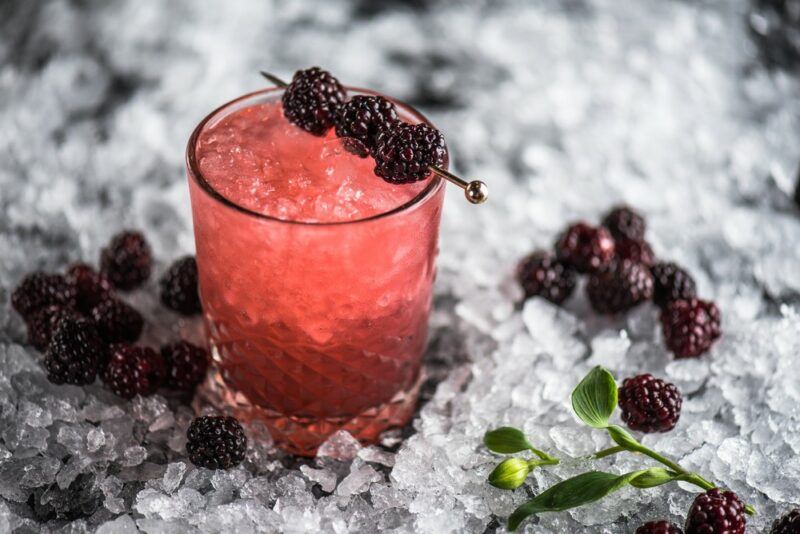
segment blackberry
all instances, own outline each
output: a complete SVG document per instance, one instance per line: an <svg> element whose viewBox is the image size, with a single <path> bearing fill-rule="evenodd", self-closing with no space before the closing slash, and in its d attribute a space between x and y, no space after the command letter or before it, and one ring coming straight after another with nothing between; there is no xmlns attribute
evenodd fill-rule
<svg viewBox="0 0 800 534"><path fill-rule="evenodd" d="M188 441L186 447L190 461L197 466L212 469L228 469L241 463L244 459L247 446L247 439L239 421L229 416L203 416L193 420L187 432Z"/></svg>
<svg viewBox="0 0 800 534"><path fill-rule="evenodd" d="M66 274L66 280L75 293L76 307L81 313L88 315L94 307L113 293L112 286L105 276L99 273L89 265L82 263L76 263L69 267Z"/></svg>
<svg viewBox="0 0 800 534"><path fill-rule="evenodd" d="M78 474L67 488L62 488L56 483L35 488L29 496L27 503L35 518L41 522L57 520L64 521L74 521L92 516L103 504L104 497L95 475L90 472Z"/></svg>
<svg viewBox="0 0 800 534"><path fill-rule="evenodd" d="M123 344L111 346L111 355L102 375L102 379L112 392L123 398L130 399L138 394L144 396L152 394L162 385L166 376L166 367L163 357L153 349Z"/></svg>
<svg viewBox="0 0 800 534"><path fill-rule="evenodd" d="M770 531L770 534L800 534L800 509L794 509L775 521Z"/></svg>
<svg viewBox="0 0 800 534"><path fill-rule="evenodd" d="M56 384L88 385L94 381L98 369L106 359L108 350L91 322L85 319L65 318L59 324L52 336L45 355L44 364L47 371L47 379Z"/></svg>
<svg viewBox="0 0 800 534"><path fill-rule="evenodd" d="M356 95L342 106L337 116L335 125L336 133L339 137L347 138L346 145L350 151L362 157L366 157L374 148L379 134L394 127L399 120L397 114L395 106L392 102L382 96L372 96Z"/></svg>
<svg viewBox="0 0 800 534"><path fill-rule="evenodd" d="M663 308L673 301L690 299L696 297L696 285L694 280L688 272L672 262L658 262L651 269L654 279L654 285L653 300L659 307Z"/></svg>
<svg viewBox="0 0 800 534"><path fill-rule="evenodd" d="M292 81L283 93L282 101L285 117L292 123L313 135L322 136L333 126L337 114L346 97L346 91L336 78L328 72L317 67L313 67L305 70L298 70L294 75Z"/></svg>
<svg viewBox="0 0 800 534"><path fill-rule="evenodd" d="M644 264L648 267L652 267L656 261L655 255L649 244L645 240L637 239L622 238L615 241L615 250L617 259L623 261L627 261Z"/></svg>
<svg viewBox="0 0 800 534"><path fill-rule="evenodd" d="M175 261L160 280L160 300L168 308L186 316L197 314L201 312L201 305L198 290L198 273L196 261L193 256L186 256Z"/></svg>
<svg viewBox="0 0 800 534"><path fill-rule="evenodd" d="M667 347L679 358L697 357L707 351L721 335L721 319L719 310L713 302L693 298L686 300L677 300L670 303L661 313L662 328Z"/></svg>
<svg viewBox="0 0 800 534"><path fill-rule="evenodd" d="M166 385L170 388L177 390L190 392L204 380L208 367L208 354L205 349L184 341L180 341L163 346L160 351L167 366L167 372Z"/></svg>
<svg viewBox="0 0 800 534"><path fill-rule="evenodd" d="M653 289L653 282L651 272L642 264L623 261L614 263L609 267L593 273L589 278L586 288L587 295L594 310L603 314L614 314L624 312L651 298Z"/></svg>
<svg viewBox="0 0 800 534"><path fill-rule="evenodd" d="M438 130L426 124L417 124L397 123L395 127L378 135L373 152L373 156L375 160L375 174L387 181L394 184L412 183L426 179L429 174L428 167L433 166L441 166L444 162L447 152L444 137Z"/></svg>
<svg viewBox="0 0 800 534"><path fill-rule="evenodd" d="M671 523L665 520L655 521L646 523L637 528L634 534L683 534L683 530Z"/></svg>
<svg viewBox="0 0 800 534"><path fill-rule="evenodd" d="M150 248L143 235L135 231L125 231L115 236L107 247L102 250L100 260L101 271L114 287L121 290L132 290L141 285L149 278L152 267L152 256Z"/></svg>
<svg viewBox="0 0 800 534"><path fill-rule="evenodd" d="M517 270L517 278L525 293L526 298L540 296L554 303L559 304L566 300L573 293L577 280L577 275L574 269L557 259L547 252L536 252L522 259Z"/></svg>
<svg viewBox="0 0 800 534"><path fill-rule="evenodd" d="M732 492L714 488L696 497L689 511L685 527L686 534L713 534L717 533L732 534L745 534L746 518L743 505L736 495Z"/></svg>
<svg viewBox="0 0 800 534"><path fill-rule="evenodd" d="M648 374L643 374L634 377L625 379L619 390L619 404L622 420L633 430L649 433L654 432L666 432L673 429L679 420L682 403L682 397L676 386Z"/></svg>
<svg viewBox="0 0 800 534"><path fill-rule="evenodd" d="M58 305L70 307L74 306L74 292L63 276L37 271L26 276L13 291L11 298L12 307L26 320L30 319L34 313L50 305Z"/></svg>
<svg viewBox="0 0 800 534"><path fill-rule="evenodd" d="M76 319L82 318L80 314L71 308L54 304L46 307L34 313L27 322L27 326L28 342L38 350L43 351L48 347L53 333L63 319L69 318Z"/></svg>
<svg viewBox="0 0 800 534"><path fill-rule="evenodd" d="M109 297L105 299L92 309L91 316L97 327L98 332L107 343L118 343L123 342L132 343L139 339L144 325L144 320L141 314L134 308L121 300Z"/></svg>
<svg viewBox="0 0 800 534"><path fill-rule="evenodd" d="M555 246L557 257L561 260L574 267L578 272L585 273L594 272L610 265L613 259L615 251L614 241L609 232L604 227L593 227L581 221L570 226L558 239Z"/></svg>
<svg viewBox="0 0 800 534"><path fill-rule="evenodd" d="M602 225L609 230L614 239L623 239L644 240L646 228L646 223L644 218L638 212L627 206L617 206L607 213L603 220Z"/></svg>

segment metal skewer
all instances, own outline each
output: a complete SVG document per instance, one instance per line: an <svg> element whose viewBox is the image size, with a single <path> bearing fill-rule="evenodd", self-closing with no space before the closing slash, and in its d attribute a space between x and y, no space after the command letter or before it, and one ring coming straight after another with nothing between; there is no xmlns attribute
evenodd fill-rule
<svg viewBox="0 0 800 534"><path fill-rule="evenodd" d="M276 76L275 76L270 73L263 71L259 71L263 77L277 86L282 87L287 87L288 85L286 82Z"/></svg>
<svg viewBox="0 0 800 534"><path fill-rule="evenodd" d="M479 180L475 180L468 182L461 178L435 165L428 166L429 171L457 186L464 190L465 197L471 204L480 204L484 202L488 199L488 188L486 184ZM279 87L288 87L287 83L278 77L270 73L260 70L260 74L269 81Z"/></svg>

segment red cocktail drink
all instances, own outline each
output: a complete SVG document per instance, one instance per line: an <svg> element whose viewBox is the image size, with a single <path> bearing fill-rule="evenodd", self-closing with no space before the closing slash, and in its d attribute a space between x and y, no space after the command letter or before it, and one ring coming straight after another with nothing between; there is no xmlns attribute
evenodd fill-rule
<svg viewBox="0 0 800 534"><path fill-rule="evenodd" d="M196 244L201 299L217 371L211 384L242 417L262 419L282 448L309 456L331 433L344 428L363 441L373 441L385 428L405 424L413 412L420 376L421 358L425 347L444 185L436 176L415 184L393 186L373 174L374 161L349 153L331 129L325 137L312 136L284 119L278 89L247 95L220 108L200 123L189 141L187 159ZM398 112L406 122L421 122L425 119L415 111L398 104Z"/></svg>

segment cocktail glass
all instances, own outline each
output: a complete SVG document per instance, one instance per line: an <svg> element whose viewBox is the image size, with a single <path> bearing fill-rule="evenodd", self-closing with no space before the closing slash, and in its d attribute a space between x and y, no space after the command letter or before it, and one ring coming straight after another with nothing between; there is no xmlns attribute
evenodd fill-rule
<svg viewBox="0 0 800 534"><path fill-rule="evenodd" d="M294 454L310 456L332 434L342 428L364 443L375 442L382 431L405 424L413 414L421 379L421 362L427 339L444 184L438 176L429 177L426 187L411 200L388 211L361 218L330 223L280 219L251 210L215 191L200 171L196 151L202 131L240 108L279 100L283 89L270 89L240 97L210 113L196 128L187 145L187 163L199 275L199 289L215 369L204 387L206 395L244 419L263 421L278 446ZM408 122L427 122L420 113L398 102L398 114ZM350 94L375 94L368 91L350 89Z"/></svg>

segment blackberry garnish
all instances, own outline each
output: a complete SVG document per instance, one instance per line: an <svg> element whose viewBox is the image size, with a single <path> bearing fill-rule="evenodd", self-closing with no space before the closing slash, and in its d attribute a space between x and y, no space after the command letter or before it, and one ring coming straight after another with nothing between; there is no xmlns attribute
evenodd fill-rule
<svg viewBox="0 0 800 534"><path fill-rule="evenodd" d="M586 289L589 300L594 310L603 314L614 314L624 312L651 298L653 289L653 282L651 273L645 265L624 261L616 263L609 267L594 273L590 276Z"/></svg>
<svg viewBox="0 0 800 534"><path fill-rule="evenodd" d="M577 275L574 269L557 259L547 252L536 252L521 260L517 270L517 278L525 293L526 298L539 296L557 304L564 302L572 293L577 282Z"/></svg>
<svg viewBox="0 0 800 534"><path fill-rule="evenodd" d="M375 160L375 174L387 181L395 184L412 183L426 179L429 174L429 166L441 166L444 162L446 155L446 146L443 135L437 130L426 124L417 124L397 123L395 127L378 135L373 152L373 156Z"/></svg>
<svg viewBox="0 0 800 534"><path fill-rule="evenodd" d="M581 221L572 225L560 236L555 245L557 257L573 267L580 273L590 273L609 266L613 260L615 250L614 241L609 232L604 227L593 227Z"/></svg>
<svg viewBox="0 0 800 534"><path fill-rule="evenodd" d="M160 295L161 301L166 307L183 315L188 316L201 313L201 305L198 292L198 273L196 261L193 256L186 256L174 262L160 280Z"/></svg>
<svg viewBox="0 0 800 534"><path fill-rule="evenodd" d="M370 96L358 95L353 97L341 107L335 123L336 133L339 137L345 138L350 151L362 157L366 157L375 147L378 135L393 128L399 120L397 114L395 106L392 102L382 96Z"/></svg>
<svg viewBox="0 0 800 534"><path fill-rule="evenodd" d="M153 394L163 383L166 376L166 366L162 356L150 348L119 344L111 347L111 355L102 375L103 382L118 396L129 399L138 394L144 396Z"/></svg>
<svg viewBox="0 0 800 534"><path fill-rule="evenodd" d="M136 341L142 333L144 322L142 315L133 307L118 299L109 296L92 309L91 316L97 327L98 332L107 343L118 343L123 342L132 343Z"/></svg>
<svg viewBox="0 0 800 534"><path fill-rule="evenodd" d="M313 135L322 136L332 127L341 106L346 99L346 91L336 78L328 72L317 67L313 67L305 70L298 70L294 75L292 81L286 88L283 94L282 101L285 115L287 120Z"/></svg>
<svg viewBox="0 0 800 534"><path fill-rule="evenodd" d="M637 528L634 534L683 534L683 530L671 523L665 520L655 521L646 523Z"/></svg>
<svg viewBox="0 0 800 534"><path fill-rule="evenodd" d="M694 280L688 272L674 263L668 262L658 262L651 269L654 279L654 287L653 300L661 309L674 300L684 300L696 297L696 285Z"/></svg>
<svg viewBox="0 0 800 534"><path fill-rule="evenodd" d="M76 304L77 309L83 314L88 315L95 306L99 304L102 300L110 296L113 292L111 284L104 275L98 273L95 269L88 265L83 263L76 263L69 267L66 274L66 279L68 283L72 288L75 294Z"/></svg>
<svg viewBox="0 0 800 534"><path fill-rule="evenodd" d="M21 281L12 294L11 299L12 307L26 320L30 319L34 313L50 305L57 305L69 307L74 306L75 293L62 275L35 272L28 275Z"/></svg>
<svg viewBox="0 0 800 534"><path fill-rule="evenodd" d="M190 392L204 380L208 367L208 352L204 349L185 341L181 341L162 346L161 352L167 366L167 373L166 386L172 389Z"/></svg>
<svg viewBox="0 0 800 534"><path fill-rule="evenodd" d="M235 418L228 416L201 416L192 422L187 432L188 439L186 447L190 461L197 466L212 469L228 469L237 465L244 460L247 444L247 440L242 426Z"/></svg>
<svg viewBox="0 0 800 534"><path fill-rule="evenodd" d="M638 212L627 206L619 206L612 209L604 218L602 223L609 231L614 239L623 239L644 240L646 229L646 221Z"/></svg>
<svg viewBox="0 0 800 534"><path fill-rule="evenodd" d="M679 420L682 403L682 397L676 386L648 374L643 374L634 377L625 379L619 390L619 398L618 402L622 413L622 420L633 430L649 433L654 432L666 432L673 429Z"/></svg>
<svg viewBox="0 0 800 534"><path fill-rule="evenodd" d="M790 511L774 522L769 534L800 534L800 508Z"/></svg>
<svg viewBox="0 0 800 534"><path fill-rule="evenodd" d="M622 238L615 241L615 250L617 259L623 261L628 261L636 263L640 263L650 267L654 265L656 260L655 255L651 247L646 241L639 239L634 239Z"/></svg>
<svg viewBox="0 0 800 534"><path fill-rule="evenodd" d="M149 278L152 267L152 256L150 248L144 237L141 233L133 231L125 231L115 236L107 247L102 250L100 260L101 271L114 287L121 290L132 290L144 283Z"/></svg>
<svg viewBox="0 0 800 534"><path fill-rule="evenodd" d="M106 360L108 350L91 322L84 319L66 318L61 321L53 334L47 349L44 362L48 380L56 384L88 385L94 381L98 369Z"/></svg>
<svg viewBox="0 0 800 534"><path fill-rule="evenodd" d="M686 300L676 300L667 305L661 314L662 329L667 347L679 358L697 357L710 349L712 345L721 335L721 321L719 309L713 302L693 298Z"/></svg>
<svg viewBox="0 0 800 534"><path fill-rule="evenodd" d="M76 311L71 308L54 304L46 307L34 313L27 322L27 326L28 342L38 350L43 351L47 348L54 332L62 320L67 318L76 319L80 319L81 315Z"/></svg>
<svg viewBox="0 0 800 534"><path fill-rule="evenodd" d="M690 509L685 527L686 534L712 534L716 533L733 534L745 534L746 518L743 505L737 496L732 492L714 488L696 497Z"/></svg>

